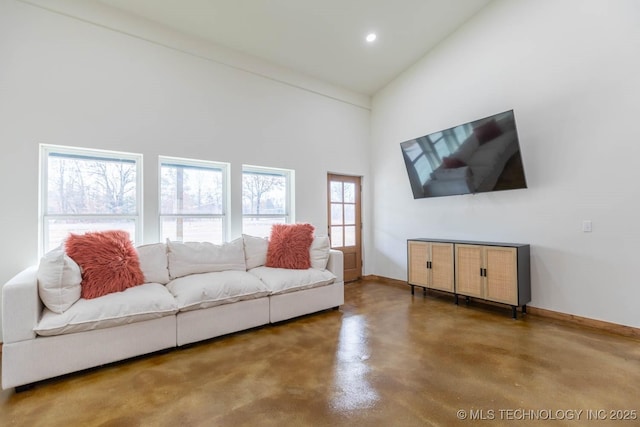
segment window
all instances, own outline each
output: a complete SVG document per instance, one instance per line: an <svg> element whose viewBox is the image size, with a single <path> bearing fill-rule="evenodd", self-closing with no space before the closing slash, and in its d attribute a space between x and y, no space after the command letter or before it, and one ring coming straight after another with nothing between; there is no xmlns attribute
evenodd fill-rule
<svg viewBox="0 0 640 427"><path fill-rule="evenodd" d="M243 233L255 236L269 237L272 225L278 223L290 223L294 221L293 214L293 191L294 171L281 169L275 169L244 165L242 179L243 213Z"/></svg>
<svg viewBox="0 0 640 427"><path fill-rule="evenodd" d="M40 205L41 251L46 252L60 245L70 232L80 234L90 231L118 229L127 231L134 242L140 242L142 189L141 184L142 156L137 154L46 145L41 145L41 201Z"/></svg>
<svg viewBox="0 0 640 427"><path fill-rule="evenodd" d="M227 215L227 202L228 164L222 163L162 157L160 157L160 233L162 240L168 239L180 241L206 241L218 244L226 241L228 224Z"/></svg>

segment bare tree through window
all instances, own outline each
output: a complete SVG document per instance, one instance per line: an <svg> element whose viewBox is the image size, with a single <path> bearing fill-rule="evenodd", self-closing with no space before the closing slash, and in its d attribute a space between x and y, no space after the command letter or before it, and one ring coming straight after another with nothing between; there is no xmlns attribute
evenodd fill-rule
<svg viewBox="0 0 640 427"><path fill-rule="evenodd" d="M226 212L225 185L228 166L222 163L162 157L160 171L160 206L161 234L162 238L181 241L207 241L219 244L226 240Z"/></svg>
<svg viewBox="0 0 640 427"><path fill-rule="evenodd" d="M285 170L254 167L244 167L243 172L242 184L243 208L243 233L259 236L269 236L272 225L278 223L286 223L290 221L291 215L290 188L293 172Z"/></svg>
<svg viewBox="0 0 640 427"><path fill-rule="evenodd" d="M128 232L133 240L137 237L137 224L139 220L139 171L141 155L116 153L97 150L75 149L64 147L42 146L44 162L42 176L46 178L43 182L43 202L41 216L43 229L42 249L46 251L60 244L70 232L79 233L109 229L121 229Z"/></svg>

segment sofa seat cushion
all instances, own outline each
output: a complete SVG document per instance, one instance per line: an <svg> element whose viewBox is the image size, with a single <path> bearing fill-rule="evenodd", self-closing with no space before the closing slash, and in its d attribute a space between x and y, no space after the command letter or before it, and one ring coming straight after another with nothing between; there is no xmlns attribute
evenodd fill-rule
<svg viewBox="0 0 640 427"><path fill-rule="evenodd" d="M175 314L178 308L175 299L163 285L156 283L149 283L129 288L121 292L116 292L92 299L80 299L62 314L54 313L45 307L41 320L34 329L37 334L43 336L49 336L79 332L112 327L152 319Z"/></svg>
<svg viewBox="0 0 640 427"><path fill-rule="evenodd" d="M317 287L327 285L332 283L336 280L336 276L328 270L322 270L311 268L302 270L298 269L293 269L275 268L263 266L249 270L249 272L261 280L267 287L270 291L271 295L279 294Z"/></svg>
<svg viewBox="0 0 640 427"><path fill-rule="evenodd" d="M174 280L167 284L167 288L175 298L180 311L185 311L206 308L239 301L264 297L270 293L266 286L259 279L245 271L228 270L224 271L189 275Z"/></svg>

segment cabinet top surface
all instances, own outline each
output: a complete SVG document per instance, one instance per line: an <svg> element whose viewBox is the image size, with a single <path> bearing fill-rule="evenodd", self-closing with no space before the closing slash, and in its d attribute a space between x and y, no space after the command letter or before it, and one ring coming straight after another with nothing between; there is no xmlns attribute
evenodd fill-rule
<svg viewBox="0 0 640 427"><path fill-rule="evenodd" d="M423 242L444 243L465 244L474 245L493 246L516 247L528 247L529 244L514 243L498 242L475 241L465 240L454 240L440 239L418 238L407 239L408 242L413 241Z"/></svg>

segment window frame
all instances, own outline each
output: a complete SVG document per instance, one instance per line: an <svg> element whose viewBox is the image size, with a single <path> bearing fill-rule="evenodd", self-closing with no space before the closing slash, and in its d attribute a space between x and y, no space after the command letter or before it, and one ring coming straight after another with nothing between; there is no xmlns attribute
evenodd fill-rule
<svg viewBox="0 0 640 427"><path fill-rule="evenodd" d="M46 246L49 231L48 220L53 218L58 219L90 219L94 220L120 218L120 219L133 220L135 233L131 238L136 245L142 242L143 226L143 201L144 197L143 186L143 154L109 150L48 144L40 144L39 152L40 156L39 204L38 215L39 256L54 248ZM64 158L74 156L84 158L104 159L108 161L126 160L135 163L136 175L135 183L136 193L135 214L52 214L48 214L49 203L48 199L49 169L48 159L51 154L59 155Z"/></svg>
<svg viewBox="0 0 640 427"><path fill-rule="evenodd" d="M229 187L230 183L230 163L214 161L167 156L158 156L158 235L160 239L164 239L162 228L162 224L163 218L221 218L222 222L222 243L229 241L231 219L229 206L230 202L229 197L230 191ZM222 214L162 214L162 164L206 169L219 170L222 172Z"/></svg>
<svg viewBox="0 0 640 427"><path fill-rule="evenodd" d="M242 208L242 232L245 233L244 226L244 220L247 218L284 218L284 224L290 224L295 222L295 171L290 169L268 167L252 165L246 165L242 164L241 189L242 205L244 205L244 176L245 172L269 175L283 176L285 179L285 214L244 214L244 206Z"/></svg>

